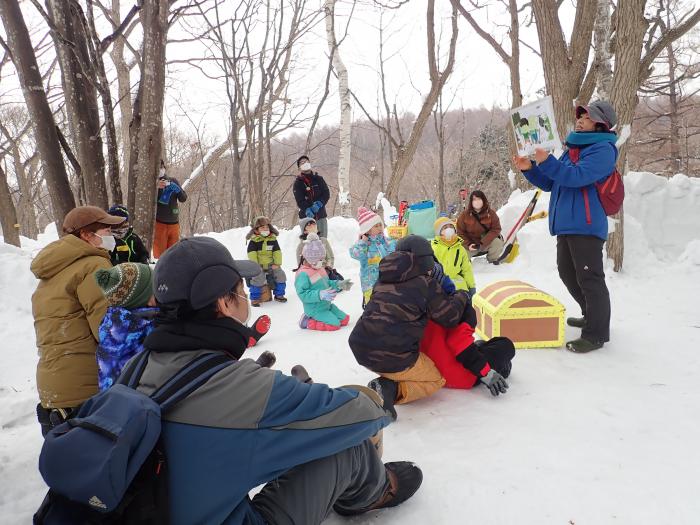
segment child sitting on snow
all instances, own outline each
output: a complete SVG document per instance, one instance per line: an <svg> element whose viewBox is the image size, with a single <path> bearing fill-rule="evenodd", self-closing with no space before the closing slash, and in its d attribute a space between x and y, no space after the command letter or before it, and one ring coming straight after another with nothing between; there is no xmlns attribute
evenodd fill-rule
<svg viewBox="0 0 700 525"><path fill-rule="evenodd" d="M399 240L396 246L397 251L384 258L379 266L379 277L366 308L350 335L349 345L359 364L381 376L368 384L384 398L384 407L395 416L394 404L408 403L431 395L444 386L445 382L440 372L430 358L419 349L428 320L432 320L441 325L451 328L458 325L469 299L467 293L448 288L449 294L443 289L430 243L423 238L413 234Z"/></svg>
<svg viewBox="0 0 700 525"><path fill-rule="evenodd" d="M358 220L360 228L360 238L349 250L350 256L360 262L361 285L363 294L363 308L368 302L372 294L372 289L379 276L379 264L381 260L396 249L396 240L385 237L383 223L378 215L365 207L359 207L358 212Z"/></svg>
<svg viewBox="0 0 700 525"><path fill-rule="evenodd" d="M149 265L138 263L122 263L108 270L102 269L95 272L95 279L109 305L99 329L99 344L96 351L98 370L98 384L100 391L106 390L114 384L128 360L142 351L145 338L154 328L159 310L155 305L152 288L152 269ZM270 330L270 318L265 315L258 318L250 329L248 347L254 346L262 336ZM272 352L264 352L258 359L258 365L270 367L276 361Z"/></svg>
<svg viewBox="0 0 700 525"><path fill-rule="evenodd" d="M318 235L318 227L314 218L302 218L299 223L301 233L300 237L300 241L297 247L296 253L297 257L297 264L299 268L302 263L302 249L309 233L313 233ZM334 256L332 248L326 237L319 237L324 246L326 253L323 264L330 280L343 280L343 276L334 269Z"/></svg>
<svg viewBox="0 0 700 525"><path fill-rule="evenodd" d="M445 380L448 388L470 389L477 383L485 384L494 397L506 392L508 385L505 379L509 377L511 370L511 361L515 354L515 347L510 339L503 337L495 337L487 341L475 341L473 335L477 320L475 311L471 303L467 303L459 324L452 328L446 328L432 321L428 322L419 347L434 363Z"/></svg>
<svg viewBox="0 0 700 525"><path fill-rule="evenodd" d="M259 216L253 220L250 231L245 238L249 240L247 248L248 258L261 266L262 272L251 280L249 285L251 304L256 307L260 306L262 302L262 287L272 281L274 299L279 302L286 302L285 292L286 288L286 276L282 268L282 253L277 238L278 232L271 224L267 217Z"/></svg>
<svg viewBox="0 0 700 525"><path fill-rule="evenodd" d="M475 283L470 257L466 248L462 245L462 241L457 235L455 222L447 217L439 217L434 224L435 236L431 244L433 251L438 262L442 265L444 273L450 278L458 290L464 290L469 292L470 298L476 292Z"/></svg>
<svg viewBox="0 0 700 525"><path fill-rule="evenodd" d="M324 245L315 233L309 233L302 249L302 263L296 274L295 287L298 295L304 307L304 314L300 322L300 327L314 330L327 331L334 331L348 324L349 316L332 303L338 291L349 290L353 283L349 280L329 280L323 264L326 255Z"/></svg>

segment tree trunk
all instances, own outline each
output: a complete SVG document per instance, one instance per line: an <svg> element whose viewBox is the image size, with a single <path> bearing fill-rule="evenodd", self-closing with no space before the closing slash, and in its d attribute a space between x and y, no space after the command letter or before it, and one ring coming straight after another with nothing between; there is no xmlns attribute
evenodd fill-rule
<svg viewBox="0 0 700 525"><path fill-rule="evenodd" d="M438 99L437 107L433 114L435 131L438 142L438 175L437 179L438 185L438 203L440 211L447 211L447 205L445 191L445 164L444 160L445 152L445 139L444 116L442 101L442 94Z"/></svg>
<svg viewBox="0 0 700 525"><path fill-rule="evenodd" d="M574 102L578 97L586 71L597 5L597 0L579 0L576 5L576 14L572 31L571 44L567 45L558 15L558 2L551 0L533 0L532 4L539 41L547 93L552 96L557 128L563 139L574 127Z"/></svg>
<svg viewBox="0 0 700 525"><path fill-rule="evenodd" d="M136 196L136 176L139 142L139 135L142 119L141 110L142 85L140 81L136 97L133 104L132 119L129 125L128 144L129 154L128 158L129 160L127 182L127 205L129 210L133 210L135 206ZM125 150L128 147L124 145Z"/></svg>
<svg viewBox="0 0 700 525"><path fill-rule="evenodd" d="M324 10L328 48L332 58L332 62L337 74L338 82L338 90L341 114L339 134L338 183L338 201L341 206L341 215L346 217L350 215L351 201L350 172L351 152L352 142L351 138L352 116L348 76L348 72L341 58L336 37L334 11L336 0L326 0Z"/></svg>
<svg viewBox="0 0 700 525"><path fill-rule="evenodd" d="M96 29L94 19L92 0L88 0L87 5L90 50L94 57L96 76L96 87L100 95L104 120L107 151L107 176L109 183L109 200L111 204L122 204L123 200L120 179L119 155L111 93L100 48L100 41Z"/></svg>
<svg viewBox="0 0 700 525"><path fill-rule="evenodd" d="M20 243L19 226L16 209L12 199L5 172L0 165L0 225L2 229L4 243L20 247Z"/></svg>
<svg viewBox="0 0 700 525"><path fill-rule="evenodd" d="M134 227L140 234L149 249L152 245L157 193L156 189L162 150L162 122L165 85L165 59L169 4L168 0L152 0L144 3L141 13L144 34L143 39L143 66L139 89L140 105L140 122L137 141L137 158L132 178L135 182L135 194L132 214Z"/></svg>
<svg viewBox="0 0 700 525"><path fill-rule="evenodd" d="M646 0L620 0L617 7L617 17L615 67L611 97L612 104L616 111L618 119L617 129L624 132L625 127L632 126L634 115L638 102L637 90L640 84L639 69L644 38L648 24L644 16L644 11ZM609 257L613 259L614 271L618 272L622 269L624 249L624 228L623 209L615 216L616 222L615 231L610 234L607 244L607 252ZM623 144L619 147L618 168L623 175L627 173L628 165L626 161L627 145Z"/></svg>
<svg viewBox="0 0 700 525"><path fill-rule="evenodd" d="M609 51L611 27L611 23L610 0L598 0L596 19L594 29L594 45L595 55L593 67L595 67L596 80L596 90L598 98L604 100L610 100L610 98L613 76L610 51Z"/></svg>
<svg viewBox="0 0 700 525"><path fill-rule="evenodd" d="M18 74L28 111L33 124L34 136L41 156L44 175L47 182L53 209L53 213L59 229L66 214L75 207L75 201L69 184L53 117L44 89L39 68L34 53L30 37L17 0L1 0L0 5L0 18L7 34L7 43L12 53L12 59Z"/></svg>
<svg viewBox="0 0 700 525"><path fill-rule="evenodd" d="M400 183L411 164L425 126L440 93L454 67L456 45L458 34L457 11L453 5L452 12L452 30L450 42L448 63L443 71L439 72L436 56L435 30L434 23L434 10L435 0L428 0L427 15L427 29L428 55L431 86L429 93L425 98L423 104L414 124L407 143L401 146L397 152L397 158L385 191L387 198L391 203L397 200Z"/></svg>
<svg viewBox="0 0 700 525"><path fill-rule="evenodd" d="M107 192L104 173L105 167L100 130L100 123L94 72L91 67L91 59L88 49L88 38L85 17L81 7L75 0L46 0L48 11L59 33L73 45L65 44L57 35L52 33L60 66L67 113L85 187L87 204L104 208L108 206Z"/></svg>
<svg viewBox="0 0 700 525"><path fill-rule="evenodd" d="M667 54L669 85L669 116L670 120L669 141L669 155L672 174L680 173L682 170L682 156L681 152L679 116L680 110L678 83L676 77L676 70L678 66L676 55L673 44L669 43L666 50Z"/></svg>

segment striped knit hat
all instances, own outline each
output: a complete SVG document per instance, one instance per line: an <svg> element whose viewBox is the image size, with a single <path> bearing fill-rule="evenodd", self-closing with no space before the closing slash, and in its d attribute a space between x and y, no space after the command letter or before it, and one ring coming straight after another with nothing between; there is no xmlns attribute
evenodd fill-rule
<svg viewBox="0 0 700 525"><path fill-rule="evenodd" d="M360 234L363 235L367 233L372 227L378 224L382 224L381 218L374 212L365 207L359 207L358 210L358 220L360 228Z"/></svg>
<svg viewBox="0 0 700 525"><path fill-rule="evenodd" d="M108 270L100 269L95 272L95 279L110 306L116 306L128 309L145 307L153 294L152 283L152 270L150 266L145 264L127 262L116 266Z"/></svg>

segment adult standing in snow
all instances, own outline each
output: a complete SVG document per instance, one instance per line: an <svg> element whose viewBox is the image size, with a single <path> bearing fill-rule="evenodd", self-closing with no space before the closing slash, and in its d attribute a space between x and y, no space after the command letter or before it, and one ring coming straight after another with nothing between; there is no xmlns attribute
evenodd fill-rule
<svg viewBox="0 0 700 525"><path fill-rule="evenodd" d="M158 181L158 189L156 219L153 243L153 256L158 260L164 251L178 242L180 237L179 216L179 203L187 201L187 194L180 184L177 179L167 176L164 163L161 161L160 175Z"/></svg>
<svg viewBox="0 0 700 525"><path fill-rule="evenodd" d="M603 247L608 235L607 217L600 201L595 183L604 180L614 171L617 158L616 135L612 129L617 121L616 113L608 101L594 101L590 105L577 107L575 129L566 139L567 149L558 160L541 148L535 149L535 162L525 157L514 157L515 164L531 183L545 191L550 191L549 222L550 233L557 236L557 264L560 278L581 308L582 317L566 319L569 325L582 328L581 338L566 343L567 348L573 352L584 353L601 348L610 337L610 300L603 267Z"/></svg>
<svg viewBox="0 0 700 525"><path fill-rule="evenodd" d="M162 437L168 457L169 514L173 524L218 523L320 524L332 511L347 515L398 505L416 493L423 479L420 469L408 461L383 464L369 439L390 422L388 415L370 396L351 388L334 389L322 384L306 382L257 365L252 359L241 359L247 345L247 320L252 312L242 281L259 274L259 266L251 261L234 261L224 245L208 237L185 238L164 254L154 271L155 298L162 313L153 332L146 338L145 346L151 353L137 389L150 394L189 361L210 352L221 352L233 362L212 377L203 387L179 403L176 409L164 415ZM248 492L260 484L267 484L251 499Z"/></svg>
<svg viewBox="0 0 700 525"><path fill-rule="evenodd" d="M41 250L31 263L31 270L40 281L32 297L32 307L39 357L36 380L40 402L37 406L37 415L44 435L54 426L64 421L86 400L98 392L96 350L99 337L99 328L107 308L107 303L93 275L98 269L111 269L110 254L116 244L110 228L124 222L124 217L113 216L98 207L82 206L72 210L66 215L62 227L64 235Z"/></svg>
<svg viewBox="0 0 700 525"><path fill-rule="evenodd" d="M327 215L326 206L330 198L330 191L323 177L313 170L308 156L304 155L297 160L297 166L299 170L299 175L297 176L293 186L293 191L299 210L299 219L310 218L315 219L318 229L318 235L321 237L327 237L328 228L327 225Z"/></svg>
<svg viewBox="0 0 700 525"><path fill-rule="evenodd" d="M485 253L489 263L496 263L503 251L504 243L501 234L501 225L497 213L491 208L483 191L475 190L470 194L468 207L458 217L456 225L459 237L463 240L463 244L468 250L471 257Z"/></svg>

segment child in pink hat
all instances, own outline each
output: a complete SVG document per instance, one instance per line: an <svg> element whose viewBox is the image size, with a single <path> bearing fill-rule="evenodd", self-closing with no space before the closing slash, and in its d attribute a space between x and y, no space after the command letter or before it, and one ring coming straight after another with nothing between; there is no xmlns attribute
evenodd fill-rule
<svg viewBox="0 0 700 525"><path fill-rule="evenodd" d="M379 276L379 264L383 257L395 251L396 241L385 236L383 223L379 215L365 207L359 207L358 212L358 221L360 228L360 238L349 250L350 256L360 262L361 285L363 294L363 309L371 297L372 289Z"/></svg>

